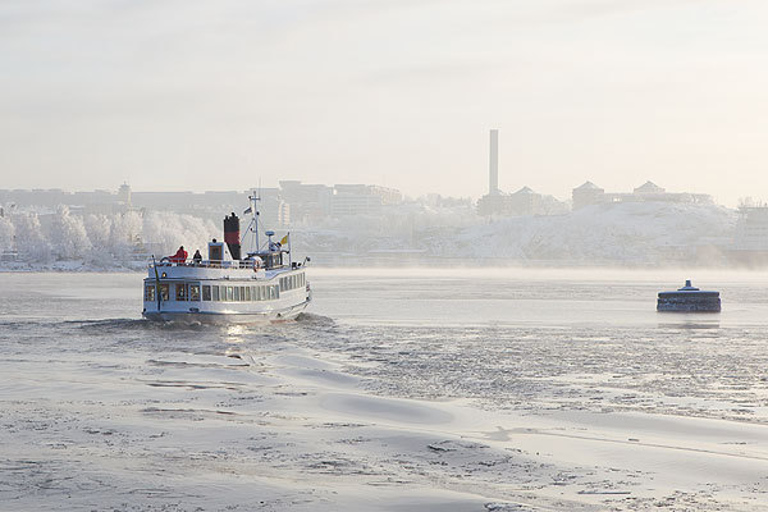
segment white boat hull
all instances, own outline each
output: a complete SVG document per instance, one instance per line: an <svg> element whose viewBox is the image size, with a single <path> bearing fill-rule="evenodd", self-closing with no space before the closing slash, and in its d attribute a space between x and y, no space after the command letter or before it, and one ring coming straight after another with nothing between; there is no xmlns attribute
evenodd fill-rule
<svg viewBox="0 0 768 512"><path fill-rule="evenodd" d="M146 319L152 321L186 324L224 325L235 324L256 324L277 323L294 320L298 315L304 311L310 302L310 298L302 303L297 305L275 310L256 312L204 312L162 311L143 311L142 316Z"/></svg>

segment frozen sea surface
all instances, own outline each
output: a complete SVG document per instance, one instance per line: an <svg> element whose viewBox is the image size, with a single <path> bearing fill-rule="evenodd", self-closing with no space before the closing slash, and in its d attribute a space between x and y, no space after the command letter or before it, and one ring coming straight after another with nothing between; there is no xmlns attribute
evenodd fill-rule
<svg viewBox="0 0 768 512"><path fill-rule="evenodd" d="M0 274L0 510L116 510L120 511L269 510L473 511L552 510L765 510L768 505L768 274L550 270L310 270L315 302L297 322L274 326L184 328L146 323L140 319L141 274ZM656 314L655 292L679 287L687 277L703 288L722 291L722 314Z"/></svg>

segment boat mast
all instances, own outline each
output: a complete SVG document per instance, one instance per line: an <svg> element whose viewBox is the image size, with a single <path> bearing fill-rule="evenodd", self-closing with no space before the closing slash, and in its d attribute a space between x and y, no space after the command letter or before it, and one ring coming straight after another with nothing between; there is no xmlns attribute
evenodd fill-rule
<svg viewBox="0 0 768 512"><path fill-rule="evenodd" d="M251 212L252 218L247 229L251 234L251 246L252 244L251 252L257 252L260 250L259 229L259 220L260 213L258 209L258 203L261 199L260 194L255 193L249 197L250 205L246 213ZM255 244L253 243L255 239Z"/></svg>

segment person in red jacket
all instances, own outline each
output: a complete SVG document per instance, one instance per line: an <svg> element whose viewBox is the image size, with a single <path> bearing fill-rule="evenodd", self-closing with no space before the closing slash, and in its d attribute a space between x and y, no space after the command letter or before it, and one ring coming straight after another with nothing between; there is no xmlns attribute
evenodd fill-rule
<svg viewBox="0 0 768 512"><path fill-rule="evenodd" d="M176 263L184 263L188 257L188 253L185 251L183 246L181 246L178 250L175 255L170 258L171 262Z"/></svg>

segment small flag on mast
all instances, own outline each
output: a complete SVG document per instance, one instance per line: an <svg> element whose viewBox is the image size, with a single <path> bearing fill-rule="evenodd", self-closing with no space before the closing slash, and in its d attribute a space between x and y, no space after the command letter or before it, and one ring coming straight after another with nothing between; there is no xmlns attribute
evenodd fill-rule
<svg viewBox="0 0 768 512"><path fill-rule="evenodd" d="M291 233L287 233L280 241L280 244L283 245L287 244L289 240L289 234Z"/></svg>

